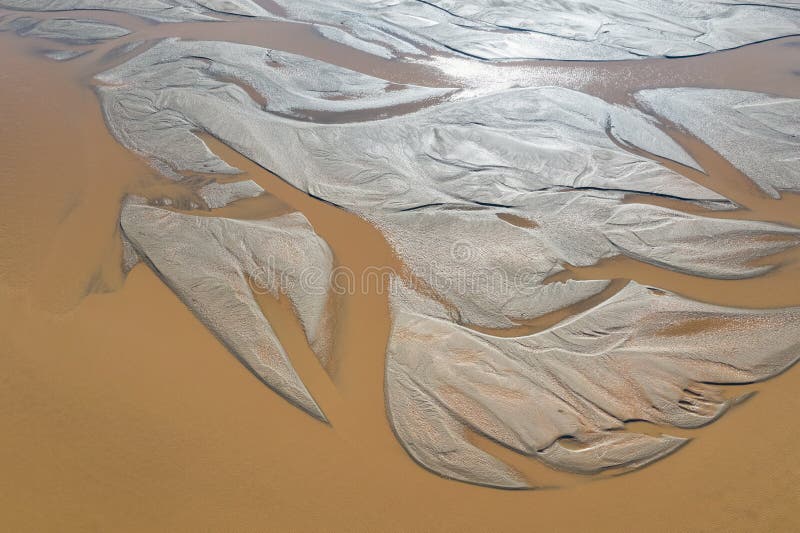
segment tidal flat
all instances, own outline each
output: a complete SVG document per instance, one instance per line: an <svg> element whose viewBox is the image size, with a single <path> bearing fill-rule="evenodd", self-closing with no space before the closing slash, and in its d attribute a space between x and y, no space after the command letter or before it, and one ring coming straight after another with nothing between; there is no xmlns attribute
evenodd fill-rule
<svg viewBox="0 0 800 533"><path fill-rule="evenodd" d="M454 2L361 2L205 1L113 2L0 0L0 174L0 306L4 451L1 518L13 530L473 531L546 529L788 531L798 529L798 371L793 366L800 355L800 90L800 11L793 2L722 3L679 10L670 2L634 11L606 1L586 12L580 3Z"/></svg>

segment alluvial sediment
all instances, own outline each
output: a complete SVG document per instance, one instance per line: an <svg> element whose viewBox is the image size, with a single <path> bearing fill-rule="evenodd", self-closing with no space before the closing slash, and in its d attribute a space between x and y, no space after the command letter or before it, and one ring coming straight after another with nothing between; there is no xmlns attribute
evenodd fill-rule
<svg viewBox="0 0 800 533"><path fill-rule="evenodd" d="M621 204L626 193L654 194L698 202L728 203L722 196L643 156L624 149L623 144L699 169L699 165L646 115L631 108L608 103L575 91L553 87L503 91L476 98L459 98L409 114L365 122L338 124L307 123L279 115L298 114L298 106L325 108L331 105L319 88L293 81L294 72L312 72L320 63L283 55L256 48L222 44L169 41L98 78L112 85L100 89L108 120L125 145L159 158L166 167L195 172L227 167L192 132L204 130L304 191L362 215L379 226L413 273L436 290L440 280L473 278L475 269L489 270L507 280L503 292L488 284L440 294L455 309L455 319L488 327L509 327L517 320L533 318L601 292L608 282L572 282L544 286L544 280L562 270L565 263L584 267L618 254L689 273L710 277L739 278L761 274L769 267L750 267L746 262L789 248L797 242L796 231L768 224L716 220L650 206L628 206ZM384 82L345 70L339 76L349 81L350 105L370 105L386 87ZM236 83L220 81L218 72L245 80L255 89L274 96L261 108ZM464 235L476 258L465 263L448 251ZM497 218L503 211L536 221L537 228L519 228ZM425 89L409 88L409 99L425 93ZM781 241L760 238L773 234L789 234ZM262 60L266 57L279 59L281 67ZM132 112L145 103L141 116ZM700 225L709 229L695 235Z"/></svg>
<svg viewBox="0 0 800 533"><path fill-rule="evenodd" d="M288 400L317 418L325 420L324 415L298 376L277 336L260 309L253 292L261 290L277 298L281 293L287 296L299 318L311 347L323 361L327 361L330 348L326 328L331 327L328 305L329 294L327 281L333 266L333 256L327 245L315 232L303 215L294 213L266 220L248 221L187 215L131 202L122 209L121 226L125 236L138 256L143 257L203 323L261 380ZM320 269L315 283L307 277L300 278L307 268Z"/></svg>
<svg viewBox="0 0 800 533"><path fill-rule="evenodd" d="M800 33L800 7L794 2L766 0L755 3L732 0L709 2L705 0L644 2L633 0L605 0L588 3L578 0L523 2L512 0L401 0L389 2L365 2L357 0L313 0L307 1L275 0L284 10L288 19L321 23L335 29L322 32L328 38L366 51L375 50L380 56L393 47L399 56L416 52L408 47L432 48L441 52L454 52L464 56L489 60L540 59L575 60L620 60L647 57L680 57L697 55L736 47L759 41ZM363 46L353 46L353 39L362 40Z"/></svg>
<svg viewBox="0 0 800 533"><path fill-rule="evenodd" d="M681 428L697 428L715 420L737 400L725 398L720 385L758 381L778 374L800 358L799 309L748 311L703 304L631 282L625 289L596 307L534 335L506 339L482 334L443 319L419 314L417 307L407 308L405 298L394 299L394 321L387 354L387 401L391 422L404 447L418 463L442 475L467 482L505 488L524 488L536 485L470 441L467 431L477 433L555 468L589 475L607 468L634 469L660 458L680 447L687 439L667 435L651 436L626 430L624 422L636 420ZM713 318L714 327L692 329L691 324ZM576 444L566 447L559 442L566 437Z"/></svg>
<svg viewBox="0 0 800 533"><path fill-rule="evenodd" d="M309 111L341 112L357 109L372 109L424 101L445 96L453 90L408 86L387 92L390 82L344 68L289 53L234 43L191 41L168 39L120 66L97 76L105 84L97 88L109 128L123 145L151 159L158 168L169 177L180 180L183 172L234 174L238 171L213 154L194 133L203 129L215 136L217 132L177 109L183 104L197 109L207 97L233 111L261 117L264 110L241 85L245 85L265 98L267 109L275 113L302 117ZM234 122L227 122L225 137L238 131L247 136L251 129L238 127ZM222 110L216 104L212 113Z"/></svg>
<svg viewBox="0 0 800 533"><path fill-rule="evenodd" d="M106 10L126 13L161 22L206 21L219 20L220 15L236 15L252 17L272 18L270 13L251 0L0 0L0 7L28 11Z"/></svg>
<svg viewBox="0 0 800 533"><path fill-rule="evenodd" d="M30 17L20 17L0 23L0 31L12 29L18 36L40 38L61 42L72 45L84 45L95 44L107 40L116 39L130 34L130 30L117 25L94 20L59 18L41 20Z"/></svg>
<svg viewBox="0 0 800 533"><path fill-rule="evenodd" d="M61 61L59 62L67 61L81 57L89 53L91 51L83 50L49 50L42 53L47 57L55 61Z"/></svg>
<svg viewBox="0 0 800 533"><path fill-rule="evenodd" d="M203 186L198 190L198 194L205 202L207 207L211 209L220 208L239 200L256 197L264 194L264 189L251 180L237 182L223 183L213 182Z"/></svg>
<svg viewBox="0 0 800 533"><path fill-rule="evenodd" d="M119 11L163 22L210 21L233 15L313 24L319 33L335 42L386 58L406 55L423 55L429 50L488 60L546 59L567 60L621 60L648 57L685 57L733 48L756 42L800 33L800 8L796 3L777 0L763 0L756 3L733 0L710 2L704 0L644 2L633 0L602 0L590 4L577 0L522 2L511 0L408 0L369 2L361 0L274 0L283 13L275 15L251 0L0 0L0 7L33 11L58 11L78 9Z"/></svg>
<svg viewBox="0 0 800 533"><path fill-rule="evenodd" d="M588 266L619 254L678 272L721 280L760 276L772 266L753 262L800 244L800 230L770 223L711 218L651 205L623 203L626 194L656 195L705 206L732 207L732 202L642 154L651 154L702 171L700 165L663 131L656 119L637 110L563 88L549 87L499 91L475 98L456 92L422 110L378 120L324 124L307 121L304 110L368 109L390 97L403 103L443 93L415 86L393 91L381 80L289 54L238 45L170 40L101 76L100 97L112 131L126 146L158 160L164 168L186 172L233 171L193 133L205 131L300 189L365 217L380 229L424 292L403 286L393 297L393 323L386 368L388 413L397 434L409 454L422 465L442 475L469 482L507 488L528 487L530 482L467 440L466 431L480 433L556 468L586 474L609 468L634 469L664 456L685 443L683 438L623 432L627 420L645 420L664 425L696 427L714 420L731 404L713 384L738 383L769 378L797 359L796 310L748 311L706 305L632 283L621 292L585 312L530 337L498 338L479 333L466 326L507 328L598 295L610 286L607 280L547 283L567 265ZM670 327L699 320L711 321L715 328L665 334ZM766 144L750 143L752 159L772 153ZM791 120L768 117L778 123L776 134L791 127ZM564 437L579 443L579 450L559 444ZM513 224L501 215L511 215L531 224ZM265 97L257 103L241 84ZM336 81L331 86L320 80L322 73Z"/></svg>
<svg viewBox="0 0 800 533"><path fill-rule="evenodd" d="M664 117L685 129L715 150L756 183L766 194L777 199L781 191L800 192L800 100L744 91L696 88L666 88L641 91L636 94L636 99L655 113Z"/></svg>
<svg viewBox="0 0 800 533"><path fill-rule="evenodd" d="M391 423L406 450L419 463L443 477L503 488L527 488L533 484L470 440L469 433L482 435L557 469L589 475L608 468L634 469L672 453L686 439L629 432L626 423L635 420L692 429L716 420L732 403L720 386L768 379L798 360L798 309L761 311L716 307L633 282L591 308L530 336L498 337L476 331L476 327L509 328L600 295L610 287L610 280L548 282L570 265L584 267L620 255L676 272L717 279L740 279L763 275L773 267L768 257L800 244L800 230L778 224L711 217L625 200L631 194L664 198L695 207L734 208L734 202L660 163L665 159L702 172L702 167L664 131L655 114L678 124L714 148L771 195L800 190L797 100L733 91L679 88L642 91L636 96L648 113L557 86L482 91L467 78L464 90L404 85L291 53L234 43L167 39L98 77L97 91L109 129L121 144L149 160L162 174L189 187L212 209L265 193L255 181L210 182L208 175L240 173L206 146L203 135L212 136L304 192L362 216L379 228L406 268L409 280L395 279L391 302L392 324L386 363L387 408ZM322 36L385 58L439 51L496 60L523 58L604 59L696 55L800 31L800 11L790 2L609 2L410 1L368 3L351 0L292 2L277 0L289 19L312 23ZM303 215L296 213L255 221L188 215L128 200L121 213L125 271L143 259L223 343L268 386L315 417L325 419L260 308L254 290L288 297L312 348L324 366L330 358L333 321L328 283L334 256ZM214 20L230 15L275 18L251 1L0 0L0 6L29 10L110 9L161 21ZM19 18L7 24L17 32L62 39L97 39L103 28ZM377 110L390 116L352 122L352 112ZM316 113L328 113L328 124L313 120Z"/></svg>

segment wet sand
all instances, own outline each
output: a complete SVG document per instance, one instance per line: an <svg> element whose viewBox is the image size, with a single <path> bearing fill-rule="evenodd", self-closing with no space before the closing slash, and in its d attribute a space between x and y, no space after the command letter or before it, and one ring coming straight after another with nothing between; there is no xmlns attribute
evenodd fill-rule
<svg viewBox="0 0 800 533"><path fill-rule="evenodd" d="M313 420L274 394L237 362L145 265L138 265L123 283L117 221L120 199L128 193L180 199L187 191L160 178L142 161L117 144L106 130L90 83L91 75L111 64L100 58L124 39L63 65L37 55L43 42L0 33L0 177L0 432L0 521L10 531L512 531L584 529L599 530L791 531L800 528L800 479L799 370L795 368L768 382L745 389L762 391L707 428L670 433L697 438L678 453L640 471L622 476L584 477L559 473L477 437L476 442L516 467L544 490L513 492L488 489L445 480L414 465L393 436L383 409L383 362L389 322L386 288L376 284L338 301L336 344L330 375L317 365L287 304L261 295L258 300L309 388L333 423L329 426ZM272 194L213 212L256 219L292 209L301 210L334 251L337 263L359 273L368 267L402 268L379 232L361 219L302 193L217 142L209 141L211 148ZM571 269L562 277L634 279L709 302L750 307L800 305L800 252L790 251L776 271L755 280L717 281L691 277L617 258L586 269ZM379 75L393 68L389 62L352 53L286 26L259 35L239 31L246 23L151 25L130 17L90 13L90 17L126 23L155 38L169 34L213 38L248 35L256 44L284 47ZM728 195L749 211L717 212L712 216L743 216L800 225L797 197L769 200L699 142L677 137L710 172L694 178ZM668 62L668 69L710 72L736 64L744 81L754 67L772 63L777 86L764 85L763 91L800 95L800 78L785 77L786 61L771 62L775 42L710 56ZM613 96L623 102L631 82Z"/></svg>

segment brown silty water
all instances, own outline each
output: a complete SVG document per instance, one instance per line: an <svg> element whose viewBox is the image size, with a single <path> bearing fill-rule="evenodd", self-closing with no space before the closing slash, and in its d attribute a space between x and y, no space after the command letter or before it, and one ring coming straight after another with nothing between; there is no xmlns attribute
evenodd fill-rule
<svg viewBox="0 0 800 533"><path fill-rule="evenodd" d="M125 280L120 269L121 248L117 224L121 199L129 193L188 205L189 189L161 178L147 163L118 145L107 131L91 85L93 75L125 59L105 54L126 41L172 36L239 41L295 52L402 83L453 84L428 66L382 60L324 40L302 25L245 21L157 25L124 15L92 12L89 17L119 23L135 32L65 64L47 60L38 53L53 44L0 33L0 315L0 471L0 519L8 531L241 531L518 531L587 528L594 530L797 530L800 526L799 394L800 372L795 368L764 384L736 389L763 391L706 429L668 432L696 438L678 453L633 474L584 477L556 472L475 435L475 442L514 466L540 487L559 490L498 491L445 480L413 464L394 437L383 409L383 364L390 323L386 285L371 279L338 299L335 350L328 370L318 365L288 304L263 295L257 298L301 376L332 422L322 425L279 398L241 366L146 265L138 265ZM531 62L490 68L529 72L531 81L566 79L566 84L617 102L629 102L633 89L661 86L727 87L800 97L799 38L788 38L696 58L606 63ZM204 214L259 219L294 210L301 211L333 249L338 264L359 273L371 267L403 268L379 232L362 219L304 194L213 139L206 139L213 150L270 193ZM800 305L800 251L792 250L769 260L780 265L766 276L740 281L699 279L618 257L587 268L569 268L557 278L616 279L609 293L631 279L711 303L760 308ZM669 131L709 173L673 168L738 202L742 209L707 215L765 220L800 226L800 198L790 194L777 201L767 198L727 162L699 141L673 129ZM506 332L510 334L540 330L582 309L577 305ZM664 199L647 199L673 208L699 210ZM681 327L724 327L718 324L688 324Z"/></svg>

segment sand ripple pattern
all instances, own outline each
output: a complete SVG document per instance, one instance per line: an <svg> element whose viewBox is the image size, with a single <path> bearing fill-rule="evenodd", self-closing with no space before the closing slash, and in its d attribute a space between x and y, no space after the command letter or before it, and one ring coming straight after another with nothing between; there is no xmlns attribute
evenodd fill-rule
<svg viewBox="0 0 800 533"><path fill-rule="evenodd" d="M392 280L392 327L386 357L386 411L398 437L413 460L441 476L492 487L529 488L537 485L476 444L477 434L554 468L582 474L638 468L677 450L686 439L668 434L671 428L696 428L712 422L738 401L724 386L766 380L791 366L800 355L800 309L758 310L718 307L632 281L614 293L611 280L550 282L568 266L586 267L619 255L674 272L713 279L744 279L764 275L775 267L773 256L800 244L800 230L778 224L716 217L738 205L674 169L704 170L663 128L666 118L714 148L770 196L800 191L800 102L763 94L693 88L651 89L634 95L642 108L617 104L559 86L481 91L479 86L446 88L397 83L291 53L222 41L184 41L174 37L97 76L97 91L109 129L121 144L148 160L166 178L189 185L209 209L264 193L256 183L222 181L240 172L208 148L204 134L217 139L304 192L363 217L379 228L408 270ZM188 1L0 0L0 6L30 10L107 9L165 22L217 20L232 15L313 23L322 36L385 58L436 53L490 60L529 58L605 60L697 55L800 32L800 10L795 2L646 2L500 1L275 1L284 11L273 14L250 0ZM319 360L327 365L334 323L326 277L336 266L331 250L299 212L258 222L190 215L128 198L120 214L128 268L143 259L227 347L268 386L313 416L326 420L259 307L249 280L269 273L268 291L288 297ZM127 30L85 23L21 20L11 29L75 42L75 28L84 28L87 42L124 35ZM595 297L599 303L536 333L505 335L500 332ZM628 428L631 420L659 424L665 434L649 435ZM629 201L631 195L671 200L677 209ZM313 287L298 281L305 269L323 272Z"/></svg>

